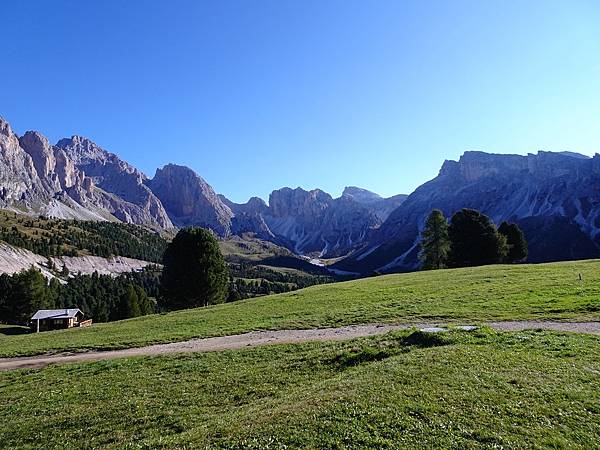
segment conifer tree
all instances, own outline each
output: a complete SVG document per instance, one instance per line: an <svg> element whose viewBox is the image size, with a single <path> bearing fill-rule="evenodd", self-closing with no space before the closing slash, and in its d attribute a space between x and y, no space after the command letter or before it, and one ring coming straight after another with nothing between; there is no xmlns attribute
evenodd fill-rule
<svg viewBox="0 0 600 450"><path fill-rule="evenodd" d="M433 209L426 220L424 229L421 235L421 250L419 255L422 269L426 270L435 269L440 269L446 267L450 245L448 233L448 223L441 210Z"/></svg>
<svg viewBox="0 0 600 450"><path fill-rule="evenodd" d="M460 267L477 266L502 262L507 252L507 246L505 237L498 233L496 227L489 217L476 210L464 208L453 215L448 229L451 245L449 259L450 265L454 267Z"/></svg>
<svg viewBox="0 0 600 450"><path fill-rule="evenodd" d="M216 239L209 231L201 228L188 228L179 231L167 248L164 257L164 267L161 279L161 303L169 309L180 309L211 305L224 302L228 293L229 272Z"/></svg>
<svg viewBox="0 0 600 450"><path fill-rule="evenodd" d="M507 252L506 261L511 263L526 260L528 253L528 246L524 234L517 224L513 223L502 222L497 231L505 237L507 242Z"/></svg>

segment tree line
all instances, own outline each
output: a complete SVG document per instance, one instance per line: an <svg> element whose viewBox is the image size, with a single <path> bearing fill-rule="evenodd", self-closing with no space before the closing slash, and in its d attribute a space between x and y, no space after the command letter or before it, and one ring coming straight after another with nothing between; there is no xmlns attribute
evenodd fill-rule
<svg viewBox="0 0 600 450"><path fill-rule="evenodd" d="M434 209L427 218L421 237L421 250L419 255L422 269L427 270L451 267L465 267L501 263L512 263L524 261L527 257L527 243L524 235L516 223L502 222L498 229L490 218L478 211L465 208L455 213L449 222L440 210Z"/></svg>
<svg viewBox="0 0 600 450"><path fill-rule="evenodd" d="M230 285L228 301L232 301L252 297L287 292L318 284L328 283L334 281L333 277L325 275L309 274L305 274L294 271L280 271L263 266L244 261L238 262L229 262Z"/></svg>
<svg viewBox="0 0 600 450"><path fill-rule="evenodd" d="M125 274L117 277L95 273L88 275L77 275L72 277L65 283L56 278L48 281L38 269L31 268L12 275L4 274L0 275L0 323L5 323L26 325L37 310L46 309L79 308L88 318L92 318L95 322L107 322L150 314L156 312L156 303L147 293L143 285L152 285L156 274L148 273Z"/></svg>

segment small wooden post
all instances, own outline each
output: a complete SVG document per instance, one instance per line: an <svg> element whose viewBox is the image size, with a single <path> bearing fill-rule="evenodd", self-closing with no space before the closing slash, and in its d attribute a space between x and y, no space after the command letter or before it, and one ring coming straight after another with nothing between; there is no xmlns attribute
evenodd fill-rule
<svg viewBox="0 0 600 450"><path fill-rule="evenodd" d="M37 333L41 332L40 331L40 320L38 317L37 322Z"/></svg>

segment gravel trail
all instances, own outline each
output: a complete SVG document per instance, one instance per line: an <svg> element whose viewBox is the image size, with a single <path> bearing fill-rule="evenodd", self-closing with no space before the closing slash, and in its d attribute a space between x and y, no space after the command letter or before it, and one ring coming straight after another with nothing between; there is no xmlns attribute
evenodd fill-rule
<svg viewBox="0 0 600 450"><path fill-rule="evenodd" d="M438 324L412 323L414 324L378 324L356 325L334 328L305 329L301 330L256 331L242 334L191 340L173 343L152 345L144 347L105 351L95 351L80 353L9 358L0 358L0 371L12 370L26 368L41 368L50 364L94 361L124 357L141 356L152 356L176 353L205 352L235 349L265 345L295 343L314 341L327 341L344 340L381 334L396 330L441 326ZM482 324L497 330L506 331L519 331L529 329L539 329L600 335L600 322L557 322L535 321L509 321L505 322L491 322Z"/></svg>

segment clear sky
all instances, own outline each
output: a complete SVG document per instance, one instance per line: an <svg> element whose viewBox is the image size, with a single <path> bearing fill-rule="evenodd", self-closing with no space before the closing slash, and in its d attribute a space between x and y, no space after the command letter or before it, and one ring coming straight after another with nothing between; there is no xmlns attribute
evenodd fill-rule
<svg viewBox="0 0 600 450"><path fill-rule="evenodd" d="M31 1L3 1L0 6L0 112L19 134L36 128L54 141L73 134L85 135L153 176L156 168L170 162L190 166L227 197L240 203L254 194L266 198L271 190L285 186L324 189L337 197L345 185L358 185L386 196L409 192L436 175L444 159L456 159L466 150L524 154L541 149L555 151L569 150L591 155L600 150L600 1L585 1L481 1L223 0Z"/></svg>

